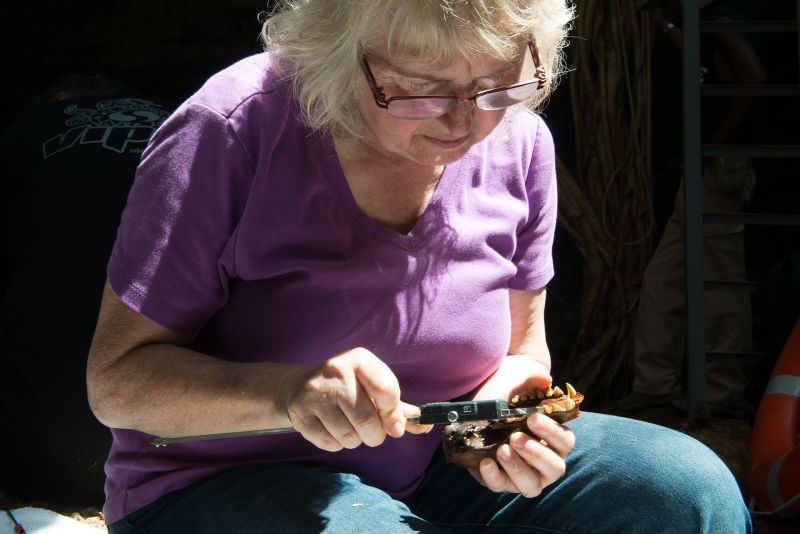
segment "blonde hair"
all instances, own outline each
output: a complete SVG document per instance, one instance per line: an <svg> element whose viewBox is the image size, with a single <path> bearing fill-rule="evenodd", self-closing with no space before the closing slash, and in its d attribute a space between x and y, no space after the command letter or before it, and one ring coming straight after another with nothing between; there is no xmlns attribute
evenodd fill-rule
<svg viewBox="0 0 800 534"><path fill-rule="evenodd" d="M264 22L261 36L279 74L291 82L305 122L312 128L325 130L334 135L360 136L362 121L355 102L354 81L362 75L359 62L365 49L375 46L387 47L391 55L412 56L423 62L449 62L461 55L484 53L505 61L512 61L521 44L534 40L547 75L547 83L528 104L533 107L540 105L552 91L565 68L563 52L574 9L568 0L280 0L273 14Z"/></svg>

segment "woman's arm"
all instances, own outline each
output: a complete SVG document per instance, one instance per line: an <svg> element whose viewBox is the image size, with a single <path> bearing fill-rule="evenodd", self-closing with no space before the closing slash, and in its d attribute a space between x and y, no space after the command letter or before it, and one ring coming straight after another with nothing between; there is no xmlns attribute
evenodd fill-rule
<svg viewBox="0 0 800 534"><path fill-rule="evenodd" d="M137 429L154 435L169 436L287 426L291 426L286 414L278 411L280 376L305 371L299 366L274 366L270 364L243 364L228 362L191 350L193 336L166 329L136 312L123 303L106 283L97 326L90 350L87 368L87 382L90 405L100 421L111 427Z"/></svg>
<svg viewBox="0 0 800 534"><path fill-rule="evenodd" d="M390 369L368 350L358 348L336 355L320 366L273 363L242 363L225 361L190 349L194 336L171 331L153 322L122 303L107 283L87 366L87 383L90 406L100 421L110 427L134 429L151 434L168 437L294 426L307 439L324 450L352 449L362 443L373 446L380 444L387 434L398 438L404 432L405 416L414 409L401 403L398 383ZM409 427L410 431L425 431L424 427Z"/></svg>
<svg viewBox="0 0 800 534"><path fill-rule="evenodd" d="M516 394L535 388L547 388L551 383L550 370L551 362L545 334L544 314L546 295L546 290L521 291L510 289L509 294L511 321L511 339L508 354L496 372L475 391L474 399L509 399Z"/></svg>
<svg viewBox="0 0 800 534"><path fill-rule="evenodd" d="M762 84L767 81L766 70L756 51L742 34L730 32L725 32L713 35L712 62L716 76L726 82L738 84ZM727 144L743 123L754 112L758 97L754 96L735 96L728 99L724 110L709 139L709 144ZM730 17L717 17L715 21L734 22Z"/></svg>

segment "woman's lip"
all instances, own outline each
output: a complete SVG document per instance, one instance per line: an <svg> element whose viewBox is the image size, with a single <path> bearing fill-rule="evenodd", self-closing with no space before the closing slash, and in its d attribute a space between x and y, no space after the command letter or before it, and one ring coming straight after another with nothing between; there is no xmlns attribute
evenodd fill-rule
<svg viewBox="0 0 800 534"><path fill-rule="evenodd" d="M457 148L464 144L468 140L470 136L466 134L466 136L459 138L451 140L447 139L442 139L426 136L428 140L437 145L444 148Z"/></svg>

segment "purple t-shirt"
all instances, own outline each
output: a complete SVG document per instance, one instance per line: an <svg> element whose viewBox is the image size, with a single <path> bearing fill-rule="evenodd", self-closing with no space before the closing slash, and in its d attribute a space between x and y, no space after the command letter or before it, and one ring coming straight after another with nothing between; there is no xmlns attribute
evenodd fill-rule
<svg viewBox="0 0 800 534"><path fill-rule="evenodd" d="M265 361L319 364L338 352L359 346L371 350L390 366L400 382L402 400L415 404L452 399L472 390L497 368L508 349L510 337L508 289L542 289L553 275L551 249L556 217L556 180L552 137L539 116L519 106L510 109L491 135L471 148L461 160L447 166L427 208L412 230L405 235L377 224L356 206L329 137L302 124L288 84L275 79L266 53L247 58L216 75L176 111L155 134L142 158L107 271L113 291L130 307L172 331L197 333L195 349L231 361ZM259 462L308 462L355 473L397 497L413 491L440 442L439 432L386 440L383 445L331 453L320 450L296 434L176 444L163 448L151 447L152 436L137 431L113 429L114 441L106 466L106 518L111 523L167 493L234 466Z"/></svg>

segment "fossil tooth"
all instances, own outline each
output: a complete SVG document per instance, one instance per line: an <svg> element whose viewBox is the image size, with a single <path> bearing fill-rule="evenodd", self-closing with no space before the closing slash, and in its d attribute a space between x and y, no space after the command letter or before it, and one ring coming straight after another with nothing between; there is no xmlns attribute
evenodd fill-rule
<svg viewBox="0 0 800 534"><path fill-rule="evenodd" d="M483 437L476 433L474 433L467 438L467 445L470 447L477 448L483 446Z"/></svg>
<svg viewBox="0 0 800 534"><path fill-rule="evenodd" d="M568 397L570 398L574 398L577 394L575 389L574 388L570 383L566 383L567 393Z"/></svg>
<svg viewBox="0 0 800 534"><path fill-rule="evenodd" d="M552 397L553 395L554 390L552 388L548 387L545 392L545 396L548 397Z"/></svg>
<svg viewBox="0 0 800 534"><path fill-rule="evenodd" d="M544 412L547 414L549 414L553 412L553 406L550 404L547 404L543 405Z"/></svg>
<svg viewBox="0 0 800 534"><path fill-rule="evenodd" d="M556 386L552 391L554 396L563 396L564 394L560 387Z"/></svg>
<svg viewBox="0 0 800 534"><path fill-rule="evenodd" d="M566 411L571 410L575 407L575 402L570 397L566 397L564 401L564 405L563 409Z"/></svg>

